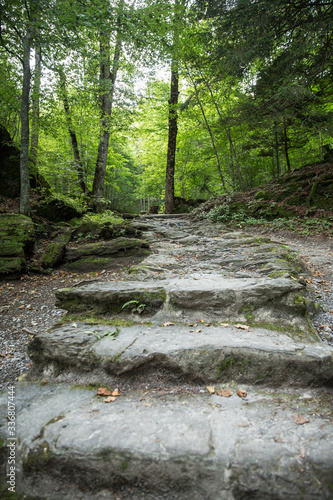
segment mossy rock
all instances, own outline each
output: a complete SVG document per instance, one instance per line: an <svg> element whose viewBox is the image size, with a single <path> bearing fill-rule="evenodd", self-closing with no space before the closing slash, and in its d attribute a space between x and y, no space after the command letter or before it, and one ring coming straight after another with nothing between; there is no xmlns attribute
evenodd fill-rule
<svg viewBox="0 0 333 500"><path fill-rule="evenodd" d="M31 219L19 214L0 214L0 275L19 274L25 270L26 264L25 259L32 254L35 242L35 236L34 227Z"/></svg>
<svg viewBox="0 0 333 500"><path fill-rule="evenodd" d="M20 274L24 271L26 266L26 262L24 257L1 257L0 260L0 276L11 275L15 274Z"/></svg>
<svg viewBox="0 0 333 500"><path fill-rule="evenodd" d="M72 235L71 230L67 229L59 234L54 238L53 242L48 245L45 250L40 260L40 266L45 269L46 268L52 268L63 261L65 254L67 244L70 240Z"/></svg>
<svg viewBox="0 0 333 500"><path fill-rule="evenodd" d="M132 227L130 223L120 224L112 224L111 222L97 221L91 221L87 222L76 219L70 223L74 226L73 236L74 238L90 240L107 240L116 238L121 236L134 237L138 238L143 233L139 230Z"/></svg>
<svg viewBox="0 0 333 500"><path fill-rule="evenodd" d="M127 252L127 253L131 250L139 248L149 248L149 245L146 241L134 238L127 238L121 237L110 241L104 242L99 242L82 245L77 248L73 248L69 250L66 255L66 261L73 261L90 256L114 256L119 253Z"/></svg>
<svg viewBox="0 0 333 500"><path fill-rule="evenodd" d="M74 202L70 199L66 200L62 198L57 198L53 196L53 197L48 198L39 204L37 208L37 215L45 218L53 222L69 221L74 218L80 217L86 212L82 209L76 207Z"/></svg>
<svg viewBox="0 0 333 500"><path fill-rule="evenodd" d="M13 246L23 248L25 254L31 254L33 250L35 242L35 236L34 227L31 219L23 215L17 214L0 214L0 255L3 256L13 255Z"/></svg>

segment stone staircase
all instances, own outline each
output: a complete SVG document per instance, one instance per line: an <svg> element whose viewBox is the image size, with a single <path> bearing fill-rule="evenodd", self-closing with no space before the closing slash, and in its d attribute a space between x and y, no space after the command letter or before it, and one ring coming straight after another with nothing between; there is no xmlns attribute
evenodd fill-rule
<svg viewBox="0 0 333 500"><path fill-rule="evenodd" d="M150 216L135 223L154 251L122 281L95 282L57 291L57 305L68 312L66 320L33 340L29 347L33 368L28 381L18 383L16 389L17 431L17 490L28 498L63 499L200 499L204 500L277 499L333 499L333 420L332 415L333 349L320 341L310 321L316 309L307 294L301 263L289 250L269 240L242 233L227 233L217 226L195 223L186 218ZM1 399L3 412L7 411L6 394ZM4 440L6 428L0 429Z"/></svg>

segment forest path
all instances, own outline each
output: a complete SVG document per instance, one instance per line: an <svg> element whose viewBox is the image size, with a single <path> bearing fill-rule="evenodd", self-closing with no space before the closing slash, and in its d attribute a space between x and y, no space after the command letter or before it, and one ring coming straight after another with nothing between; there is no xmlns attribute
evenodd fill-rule
<svg viewBox="0 0 333 500"><path fill-rule="evenodd" d="M186 217L166 217L156 216L135 222L151 245L153 253L121 280L87 283L57 291L57 305L73 314L71 321L36 336L28 349L34 366L34 377L45 382L19 382L16 387L19 487L26 495L42 498L183 499L238 499L331 498L333 469L332 361L333 349L321 340L309 326L308 317L315 309L309 305L305 285L308 275L301 276L300 263L287 248L267 238L241 232L229 232L218 226L192 221ZM83 321L82 316L93 315L98 318L94 324ZM1 399L2 411L7 412L6 394Z"/></svg>

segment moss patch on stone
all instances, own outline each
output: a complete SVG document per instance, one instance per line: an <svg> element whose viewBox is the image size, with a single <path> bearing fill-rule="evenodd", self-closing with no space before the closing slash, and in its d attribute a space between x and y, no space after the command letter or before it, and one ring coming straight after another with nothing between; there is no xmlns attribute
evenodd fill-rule
<svg viewBox="0 0 333 500"><path fill-rule="evenodd" d="M33 223L31 219L19 214L0 214L0 275L7 275L20 273L25 269L26 263L25 261L26 257L31 255L35 244L35 235Z"/></svg>
<svg viewBox="0 0 333 500"><path fill-rule="evenodd" d="M29 452L26 458L24 459L23 464L24 469L34 469L45 466L48 462L50 460L51 456L49 445L46 441L44 441L38 445L31 450Z"/></svg>

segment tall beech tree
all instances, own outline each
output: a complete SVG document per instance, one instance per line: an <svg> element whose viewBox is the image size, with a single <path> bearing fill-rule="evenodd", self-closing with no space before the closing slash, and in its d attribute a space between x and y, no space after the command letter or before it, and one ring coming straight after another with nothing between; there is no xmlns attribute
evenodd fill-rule
<svg viewBox="0 0 333 500"><path fill-rule="evenodd" d="M33 45L39 31L38 26L40 19L41 7L43 2L39 0L32 0L25 2L22 7L21 2L11 0L6 3L2 2L0 12L0 39L2 49L12 56L16 57L22 63L22 81L21 104L20 118L21 124L20 159L20 213L29 216L30 214L30 194L29 171L29 100L31 84L31 70L30 66L31 52Z"/></svg>
<svg viewBox="0 0 333 500"><path fill-rule="evenodd" d="M113 55L113 60L111 66L111 48L110 39L111 35L109 27L102 28L100 34L100 94L99 98L100 112L100 134L95 171L92 194L97 202L103 197L109 142L111 119L116 80L118 71L123 39L122 26L122 20L124 12L124 0L119 0L117 18L117 29Z"/></svg>

